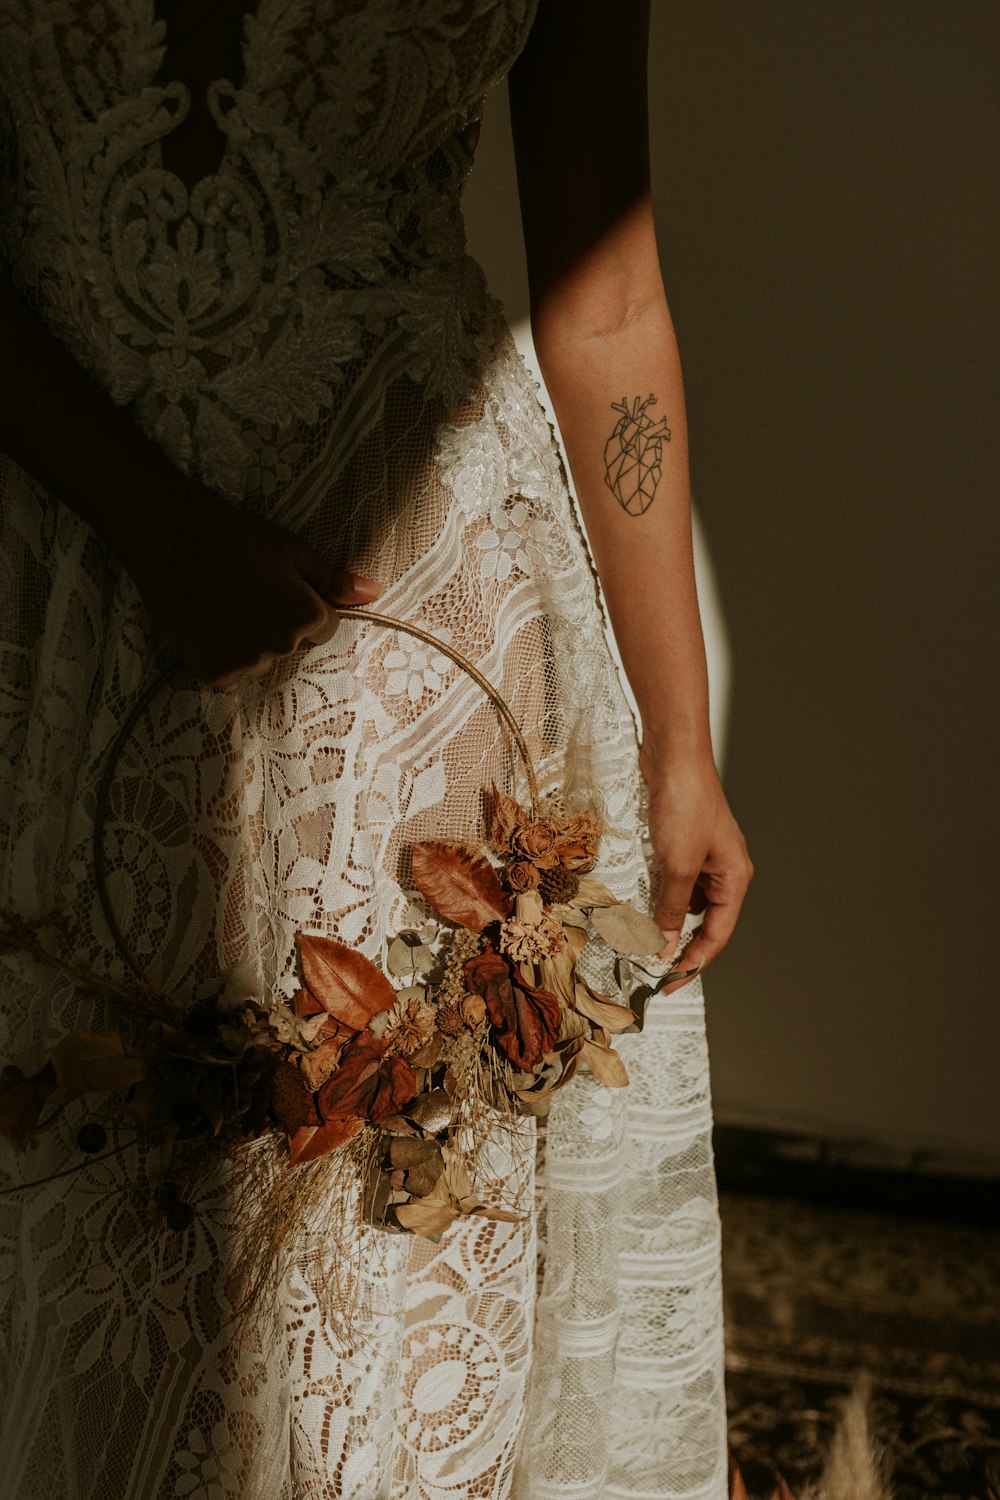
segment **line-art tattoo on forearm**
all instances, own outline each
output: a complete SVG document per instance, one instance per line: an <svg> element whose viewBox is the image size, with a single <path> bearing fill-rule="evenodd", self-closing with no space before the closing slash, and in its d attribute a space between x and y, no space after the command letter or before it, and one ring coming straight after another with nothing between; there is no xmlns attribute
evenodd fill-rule
<svg viewBox="0 0 1000 1500"><path fill-rule="evenodd" d="M664 417L655 422L647 413L647 407L656 404L656 396L651 394L644 402L637 395L630 405L627 398L611 403L613 409L621 414L605 446L606 483L621 506L630 515L642 515L652 504L661 475L663 441L670 441L671 432Z"/></svg>

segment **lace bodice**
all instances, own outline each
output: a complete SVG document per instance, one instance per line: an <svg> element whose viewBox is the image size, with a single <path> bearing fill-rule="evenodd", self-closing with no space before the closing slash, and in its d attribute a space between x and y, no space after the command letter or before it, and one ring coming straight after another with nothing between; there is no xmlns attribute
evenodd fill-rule
<svg viewBox="0 0 1000 1500"><path fill-rule="evenodd" d="M481 274L466 254L458 194L471 159L472 126L482 95L505 71L527 34L535 0L263 0L244 22L242 80L211 82L205 100L224 147L217 170L188 185L163 165L163 143L187 116L191 101L185 83L160 80L167 31L150 0L0 0L0 89L6 154L0 248L17 281L72 352L184 469L195 469L230 498L253 501L274 491L291 448L317 459L320 429L336 445L338 469L377 414L382 394L394 377L409 375L450 410L469 381L485 332L485 297Z"/></svg>

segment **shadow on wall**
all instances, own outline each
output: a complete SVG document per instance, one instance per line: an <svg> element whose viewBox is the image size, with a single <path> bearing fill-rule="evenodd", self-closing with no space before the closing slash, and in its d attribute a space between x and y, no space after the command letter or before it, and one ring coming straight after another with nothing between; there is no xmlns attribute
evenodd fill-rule
<svg viewBox="0 0 1000 1500"><path fill-rule="evenodd" d="M1000 1166L1000 1028L996 998L997 708L988 664L998 642L996 431L1000 201L996 192L1000 117L994 62L1000 43L1000 9L988 1L850 0L833 8L763 0L748 8L713 0L677 0L654 9L650 91L657 212L666 283L685 365L695 491L733 652L725 780L759 870L739 935L710 978L710 1037L719 1119L802 1129L928 1152L954 1166ZM520 246L508 243L517 212L502 97L492 97L468 201L470 238L514 324L527 314Z"/></svg>

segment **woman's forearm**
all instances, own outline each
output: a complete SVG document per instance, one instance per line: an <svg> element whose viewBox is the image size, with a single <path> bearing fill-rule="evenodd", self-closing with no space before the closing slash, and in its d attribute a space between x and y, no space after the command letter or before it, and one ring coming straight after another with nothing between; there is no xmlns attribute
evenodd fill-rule
<svg viewBox="0 0 1000 1500"><path fill-rule="evenodd" d="M532 320L536 351L559 422L574 483L625 670L639 706L646 749L678 756L710 755L707 678L693 567L686 421L680 364L670 315L657 277L650 278L641 301L606 293L617 284L604 267L592 265L549 296ZM607 244L595 255L614 259L616 248Z"/></svg>

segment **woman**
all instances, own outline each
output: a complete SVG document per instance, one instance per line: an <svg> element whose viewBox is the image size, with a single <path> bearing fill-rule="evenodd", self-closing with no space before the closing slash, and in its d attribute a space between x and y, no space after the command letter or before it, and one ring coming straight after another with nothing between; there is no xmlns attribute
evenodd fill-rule
<svg viewBox="0 0 1000 1500"><path fill-rule="evenodd" d="M622 657L639 704L658 920L674 953L688 912L705 912L684 964L709 964L731 934L751 869L710 758L704 662L692 574L682 383L652 235L645 136L645 4L532 0L260 0L240 31L243 2L0 0L4 160L3 528L5 905L38 917L63 903L93 966L119 972L96 896L91 844L96 782L118 724L166 654L194 674L155 702L136 730L105 841L112 898L132 951L156 983L196 996L227 972L292 983L296 929L332 933L379 961L392 934L414 919L404 851L417 837L479 838L481 787L512 774L489 704L448 660L420 643L337 617L337 606L371 603L452 643L499 688L519 719L546 788L600 797L608 827L599 874L623 897L645 894L644 811L631 726L604 644L598 600L552 438L498 311L465 253L458 194L471 160L479 98L515 64L510 78L536 338ZM366 1237L367 1336L345 1348L316 1298L304 1259L278 1324L262 1321L255 1350L234 1343L225 1322L228 1221L207 1209L170 1234L150 1225L145 1192L158 1166L140 1155L3 1198L4 1492L13 1497L198 1497L723 1496L725 1481L717 1230L700 991L696 982L660 997L629 1053L630 1089L614 1093L583 1077L555 1098L535 1179L540 1213L521 1224L463 1223L439 1243ZM6 957L3 1054L31 1068L81 1013L80 996L39 967ZM78 1159L73 1111L16 1170L29 1182Z"/></svg>

